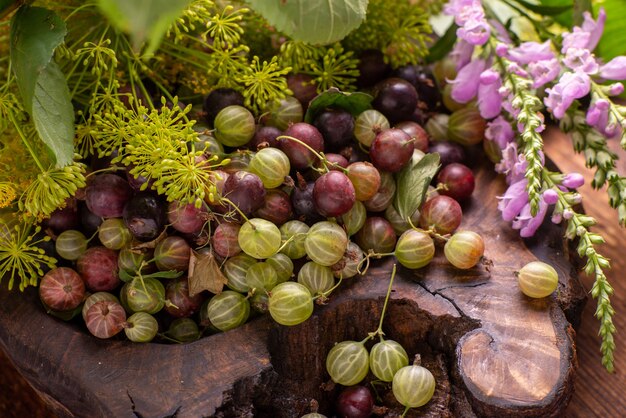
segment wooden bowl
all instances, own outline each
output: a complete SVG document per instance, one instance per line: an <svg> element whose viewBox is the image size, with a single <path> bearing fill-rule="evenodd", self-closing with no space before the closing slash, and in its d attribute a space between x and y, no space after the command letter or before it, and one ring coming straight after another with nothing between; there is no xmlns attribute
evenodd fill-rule
<svg viewBox="0 0 626 418"><path fill-rule="evenodd" d="M325 356L336 341L361 340L377 327L394 259L376 261L365 277L348 279L325 306L317 306L311 319L296 327L285 327L274 324L268 316L258 318L240 328L183 345L135 344L120 340L99 340L80 327L46 315L33 288L23 295L0 289L0 347L11 357L16 366L59 416L120 417L182 417L221 416L299 417L311 411L311 400L317 400L321 412L331 415L332 404L340 388L330 386L325 367ZM573 326L577 326L586 295L576 275L578 260L562 238L562 228L546 222L532 240L523 240L500 217L495 196L503 195L506 185L487 163L475 168L477 186L471 201L465 204L462 227L482 234L486 244L485 256L494 263L490 268L484 264L467 271L457 270L445 261L441 247L430 266L416 271L399 269L384 326L386 337L400 342L411 356L419 353L437 380L436 394L427 405L410 411L406 416L559 416L572 395L576 358ZM546 299L533 300L520 293L514 272L528 262L538 259L551 263L559 273L559 291ZM380 393L390 416L403 410L386 389Z"/></svg>

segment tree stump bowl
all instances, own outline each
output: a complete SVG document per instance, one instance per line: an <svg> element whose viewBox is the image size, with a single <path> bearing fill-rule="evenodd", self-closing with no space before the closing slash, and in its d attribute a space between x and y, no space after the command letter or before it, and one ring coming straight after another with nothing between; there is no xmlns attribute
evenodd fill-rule
<svg viewBox="0 0 626 418"><path fill-rule="evenodd" d="M182 345L135 344L122 340L100 340L88 334L84 326L63 322L45 314L34 288L21 295L0 289L0 346L58 417L67 417L299 417L311 411L312 400L319 404L319 411L330 417L340 387L331 385L325 366L326 354L337 341L361 340L377 328L394 259L375 261L365 276L346 280L325 305L317 306L310 320L293 328L277 325L267 316L257 318L239 328ZM420 353L423 365L431 370L437 382L435 395L427 405L409 411L408 417L503 417L536 417L557 416L563 412L572 394L577 363L574 336L587 295L576 275L580 265L574 250L564 242L562 227L546 222L533 239L524 240L501 219L495 197L503 194L506 185L489 164L482 163L474 169L477 186L471 201L463 205L464 215L461 229L470 229L482 234L491 268L484 264L469 270L458 270L446 262L441 247L431 265L416 271L399 268L383 327L386 337L402 343L411 358ZM526 263L538 259L552 264L559 274L558 292L547 298L533 300L520 293L514 273ZM404 408L394 400L390 390L382 385L378 405L385 404L382 416L399 416Z"/></svg>

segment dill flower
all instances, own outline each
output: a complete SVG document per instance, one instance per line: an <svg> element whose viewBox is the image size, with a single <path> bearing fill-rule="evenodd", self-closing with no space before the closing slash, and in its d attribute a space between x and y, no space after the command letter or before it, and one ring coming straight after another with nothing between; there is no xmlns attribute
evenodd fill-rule
<svg viewBox="0 0 626 418"><path fill-rule="evenodd" d="M21 223L17 221L14 215L6 214L0 218L0 281L8 277L8 290L12 289L16 278L20 280L18 288L22 291L29 286L37 286L38 278L44 275L44 268L53 269L56 264L56 259L46 255L43 249L37 245L50 240L48 236L41 234L41 226L34 227L32 221Z"/></svg>

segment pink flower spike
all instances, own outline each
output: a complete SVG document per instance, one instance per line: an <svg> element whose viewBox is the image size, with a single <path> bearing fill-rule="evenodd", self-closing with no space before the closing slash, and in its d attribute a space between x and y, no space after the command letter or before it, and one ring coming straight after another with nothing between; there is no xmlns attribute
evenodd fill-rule
<svg viewBox="0 0 626 418"><path fill-rule="evenodd" d="M582 27L582 31L589 33L589 39L586 48L591 51L595 49L601 38L603 33L606 20L607 16L604 8L600 8L598 15L598 19L594 21L590 13L585 11L584 16L584 21Z"/></svg>
<svg viewBox="0 0 626 418"><path fill-rule="evenodd" d="M626 56L619 56L614 58L606 64L600 67L599 72L600 77L605 79L619 81L626 80Z"/></svg>
<svg viewBox="0 0 626 418"><path fill-rule="evenodd" d="M487 63L483 60L477 59L472 61L460 70L457 75L456 79L449 82L454 85L452 87L451 96L453 100L459 103L467 103L475 98L477 94L479 86L479 76L484 70Z"/></svg>
<svg viewBox="0 0 626 418"><path fill-rule="evenodd" d="M579 173L568 173L564 178L561 184L566 187L570 189L575 189L583 185L584 183L584 177Z"/></svg>

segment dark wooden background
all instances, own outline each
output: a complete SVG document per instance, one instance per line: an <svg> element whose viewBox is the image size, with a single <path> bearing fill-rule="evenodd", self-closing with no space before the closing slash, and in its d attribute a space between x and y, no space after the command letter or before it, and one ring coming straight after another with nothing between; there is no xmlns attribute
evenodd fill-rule
<svg viewBox="0 0 626 418"><path fill-rule="evenodd" d="M599 225L594 229L603 235L608 242L601 247L601 252L612 260L613 269L609 272L608 277L615 290L615 296L611 299L616 312L614 320L617 329L615 361L616 373L608 374L601 365L599 347L600 341L597 335L598 323L594 317L595 301L590 300L583 314L583 320L577 336L577 345L579 366L575 393L566 413L567 417L623 417L626 410L626 397L623 392L626 387L626 317L623 312L626 305L626 281L620 280L626 270L626 257L623 252L626 247L626 230L619 227L615 211L609 207L604 191L595 191L589 186L593 173L585 168L582 156L572 157L571 145L568 138L556 132L550 132L546 140L547 155L565 172L577 171L583 173L588 181L580 190L585 197L584 202L586 212L599 220ZM50 417L51 413L45 407L42 401L16 371L4 353L0 350L0 417L6 418L21 417ZM626 173L626 155L621 151L622 158L620 170L622 174ZM593 280L588 277L582 277L586 286L589 290ZM610 146L617 151L620 145L615 141Z"/></svg>

